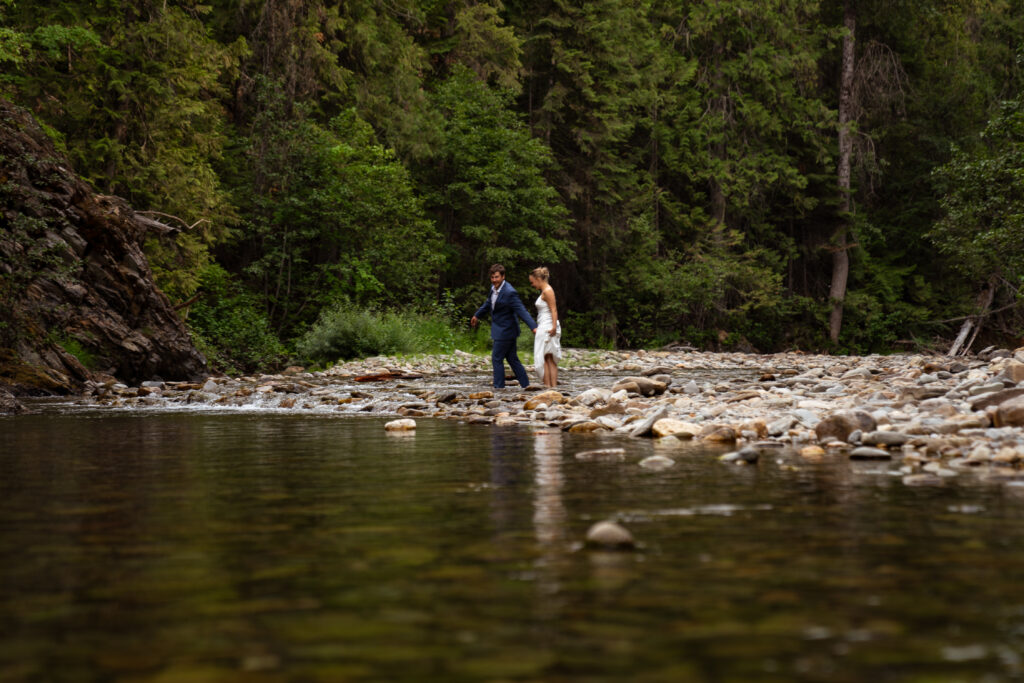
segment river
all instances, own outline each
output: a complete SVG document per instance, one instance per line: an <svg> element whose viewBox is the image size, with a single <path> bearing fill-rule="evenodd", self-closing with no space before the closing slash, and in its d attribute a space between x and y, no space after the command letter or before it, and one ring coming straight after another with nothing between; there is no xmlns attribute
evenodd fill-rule
<svg viewBox="0 0 1024 683"><path fill-rule="evenodd" d="M1019 679L1024 665L1024 487L962 477L941 487L904 487L889 463L854 462L840 456L810 463L787 451L745 468L716 461L723 449L697 444L672 448L676 466L660 472L638 467L639 460L660 450L652 441L421 419L414 434L385 433L386 416L217 410L127 410L42 402L37 413L0 421L0 681L246 681L467 680L564 681L931 681ZM581 544L592 522L618 518L639 541L634 552L591 551ZM608 445L626 448L625 462L581 461L575 453Z"/></svg>

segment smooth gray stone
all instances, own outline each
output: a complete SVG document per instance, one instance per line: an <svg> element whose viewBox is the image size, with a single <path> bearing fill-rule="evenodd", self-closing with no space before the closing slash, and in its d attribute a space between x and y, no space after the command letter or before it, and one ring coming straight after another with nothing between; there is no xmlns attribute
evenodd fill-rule
<svg viewBox="0 0 1024 683"><path fill-rule="evenodd" d="M596 523L589 528L586 537L587 546L593 546L612 549L631 549L635 547L635 542L631 533L626 529L614 521L607 520Z"/></svg>
<svg viewBox="0 0 1024 683"><path fill-rule="evenodd" d="M900 432L890 431L874 431L861 436L861 443L868 445L901 446L911 439L911 436Z"/></svg>
<svg viewBox="0 0 1024 683"><path fill-rule="evenodd" d="M854 448L850 453L850 459L859 460L884 460L892 458L892 454L884 449L865 446Z"/></svg>
<svg viewBox="0 0 1024 683"><path fill-rule="evenodd" d="M792 412L793 414L800 423L807 427L812 428L820 422L820 417L812 411L805 409L797 409Z"/></svg>
<svg viewBox="0 0 1024 683"><path fill-rule="evenodd" d="M659 455L656 455L645 458L639 462L639 466L646 469L657 470L663 470L674 466L675 461L667 457Z"/></svg>
<svg viewBox="0 0 1024 683"><path fill-rule="evenodd" d="M774 421L767 425L767 433L771 436L779 436L783 434L792 427L796 420L792 415L786 415Z"/></svg>
<svg viewBox="0 0 1024 683"><path fill-rule="evenodd" d="M1005 388L1004 384L1000 381L971 387L968 391L968 395L973 396L999 391Z"/></svg>
<svg viewBox="0 0 1024 683"><path fill-rule="evenodd" d="M630 433L631 436L636 437L646 436L650 433L654 423L668 414L668 408L665 406L661 406L649 416L640 422Z"/></svg>

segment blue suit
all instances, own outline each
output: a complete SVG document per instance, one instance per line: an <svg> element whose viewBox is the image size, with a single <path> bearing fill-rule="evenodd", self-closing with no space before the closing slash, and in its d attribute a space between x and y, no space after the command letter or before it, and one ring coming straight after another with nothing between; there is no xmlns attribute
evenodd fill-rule
<svg viewBox="0 0 1024 683"><path fill-rule="evenodd" d="M529 314L515 290L508 282L504 281L493 306L491 302L492 289L484 303L475 313L475 317L480 318L489 313L491 318L493 384L494 388L504 388L505 382L504 361L507 360L517 380L522 387L528 386L529 380L526 371L517 355L516 348L516 340L520 333L518 320L522 319L531 330L537 327L535 320Z"/></svg>

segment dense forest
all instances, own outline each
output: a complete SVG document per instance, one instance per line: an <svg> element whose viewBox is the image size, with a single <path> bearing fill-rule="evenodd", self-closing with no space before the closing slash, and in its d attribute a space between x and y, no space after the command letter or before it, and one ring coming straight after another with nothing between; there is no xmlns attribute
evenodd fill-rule
<svg viewBox="0 0 1024 683"><path fill-rule="evenodd" d="M413 312L463 326L485 295L487 266L500 261L524 296L530 268L550 267L569 346L652 347L678 341L701 348L878 352L949 343L971 315L983 339L1019 339L1024 329L1020 299L1024 268L1024 8L1023 0L591 0L577 4L558 0L228 0L208 4L187 0L69 0L58 3L0 0L0 95L32 112L74 167L99 192L124 197L137 211L170 228L149 237L145 250L158 280L208 354L240 369L276 362L306 344L319 319Z"/></svg>

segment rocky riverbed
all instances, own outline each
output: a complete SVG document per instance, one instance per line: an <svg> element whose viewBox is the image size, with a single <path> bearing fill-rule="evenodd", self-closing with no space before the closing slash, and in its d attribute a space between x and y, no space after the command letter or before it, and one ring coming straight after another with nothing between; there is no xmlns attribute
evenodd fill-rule
<svg viewBox="0 0 1024 683"><path fill-rule="evenodd" d="M409 358L378 357L340 364L316 373L293 367L280 374L233 378L211 377L202 382L144 382L136 388L114 383L92 384L78 402L103 406L175 409L246 409L376 414L411 420L429 418L656 440L659 454L641 464L651 468L670 467L692 441L722 444L722 462L742 466L778 455L808 461L837 457L887 461L907 485L940 485L950 478L965 475L1007 479L1024 478L1024 347L1014 350L988 349L971 358L913 355L843 357L788 353L765 355L679 351L598 351L567 349L562 364L562 384L557 391L541 387L490 389L490 357L461 353ZM577 457L616 457L607 439L595 439L595 452Z"/></svg>

